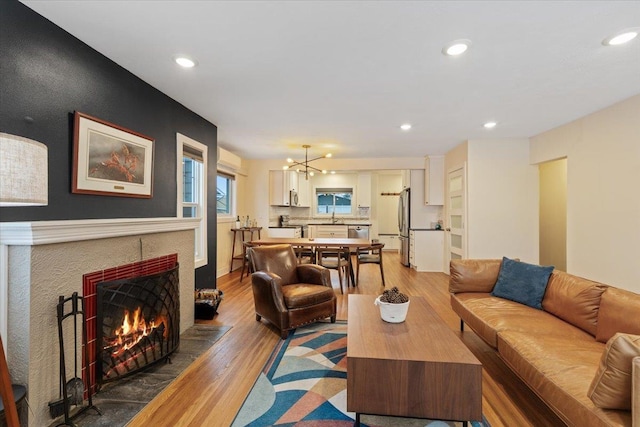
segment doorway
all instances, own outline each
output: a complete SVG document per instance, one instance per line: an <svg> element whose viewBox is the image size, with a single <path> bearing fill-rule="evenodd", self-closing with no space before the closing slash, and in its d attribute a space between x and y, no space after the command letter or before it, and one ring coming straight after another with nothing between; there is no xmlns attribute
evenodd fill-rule
<svg viewBox="0 0 640 427"><path fill-rule="evenodd" d="M539 164L539 264L544 265L553 265L557 270L567 271L566 247L567 223L567 158L556 160Z"/></svg>
<svg viewBox="0 0 640 427"><path fill-rule="evenodd" d="M453 259L461 259L466 257L466 195L465 166L451 171L447 175L447 215L446 240L446 266Z"/></svg>

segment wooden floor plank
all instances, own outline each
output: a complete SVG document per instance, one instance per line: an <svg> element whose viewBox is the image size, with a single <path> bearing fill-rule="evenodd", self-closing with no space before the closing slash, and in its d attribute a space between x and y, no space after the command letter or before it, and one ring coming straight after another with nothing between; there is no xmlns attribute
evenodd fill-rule
<svg viewBox="0 0 640 427"><path fill-rule="evenodd" d="M198 321L205 324L234 326L228 332L139 413L128 427L198 426L221 427L230 425L276 344L280 340L278 331L264 321L257 322L255 318L250 278L246 276L240 282L240 269L218 279L217 285L225 294L217 316L212 321ZM461 338L483 365L483 413L492 427L532 427L565 425L518 378L501 360L496 353L471 331L459 332L459 318L450 308L447 275L442 273L419 273L400 264L398 254L384 253L384 268L387 287L398 286L405 294L425 297L441 317ZM347 320L348 294L380 294L383 290L378 265L362 265L359 286L341 295L336 271L332 271L332 279L338 300L338 319Z"/></svg>

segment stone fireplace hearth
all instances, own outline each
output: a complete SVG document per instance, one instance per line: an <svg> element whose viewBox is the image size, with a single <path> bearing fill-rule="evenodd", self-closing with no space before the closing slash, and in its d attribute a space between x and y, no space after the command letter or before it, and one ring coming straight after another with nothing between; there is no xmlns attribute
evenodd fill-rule
<svg viewBox="0 0 640 427"><path fill-rule="evenodd" d="M70 296L74 291L82 295L83 274L176 253L180 264L179 275L180 294L192 296L194 288L194 230L197 225L197 220L169 218L86 220L74 221L43 221L27 223L0 223L0 265L3 271L0 280L0 331L6 346L8 363L13 382L27 386L30 407L29 426L51 425L48 403L59 398L59 357L57 331L56 306L59 295ZM194 309L192 298L180 298L180 334L193 325Z"/></svg>

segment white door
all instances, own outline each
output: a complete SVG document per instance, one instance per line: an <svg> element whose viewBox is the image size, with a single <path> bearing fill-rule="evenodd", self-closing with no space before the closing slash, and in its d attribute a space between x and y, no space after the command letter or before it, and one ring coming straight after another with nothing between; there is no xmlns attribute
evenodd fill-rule
<svg viewBox="0 0 640 427"><path fill-rule="evenodd" d="M465 166L461 168L453 170L448 173L447 182L447 225L445 229L447 246L446 259L446 270L447 272L450 259L461 259L466 257L466 234L465 230L466 214Z"/></svg>

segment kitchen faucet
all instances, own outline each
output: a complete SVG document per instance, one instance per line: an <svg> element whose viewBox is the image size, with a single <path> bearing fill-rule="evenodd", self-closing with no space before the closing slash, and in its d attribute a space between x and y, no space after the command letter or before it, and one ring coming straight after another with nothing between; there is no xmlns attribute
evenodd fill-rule
<svg viewBox="0 0 640 427"><path fill-rule="evenodd" d="M332 220L332 224L336 224L338 221L339 220L335 218L335 211L332 212L332 216L331 218Z"/></svg>

